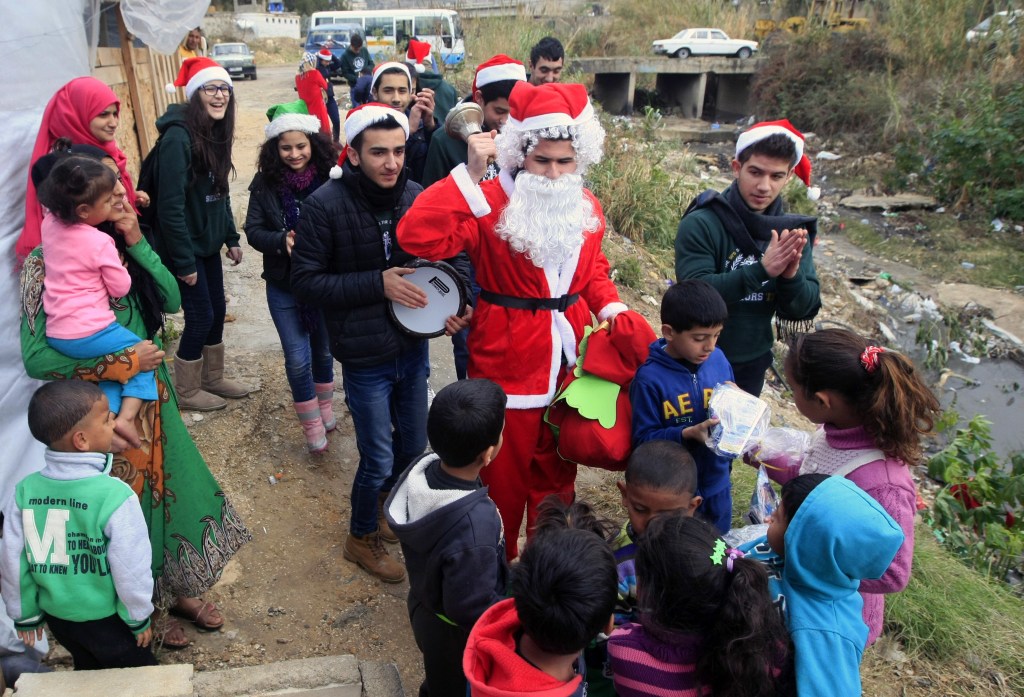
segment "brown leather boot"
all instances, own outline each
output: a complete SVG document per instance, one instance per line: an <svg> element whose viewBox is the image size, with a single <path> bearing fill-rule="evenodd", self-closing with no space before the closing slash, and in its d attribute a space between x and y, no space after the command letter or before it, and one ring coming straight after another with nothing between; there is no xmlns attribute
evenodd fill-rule
<svg viewBox="0 0 1024 697"><path fill-rule="evenodd" d="M180 410L212 411L226 408L226 402L219 397L200 389L201 377L204 362L202 358L192 361L183 360L180 356L175 355L173 363L173 382Z"/></svg>
<svg viewBox="0 0 1024 697"><path fill-rule="evenodd" d="M369 573L385 583L398 583L405 579L406 574L404 566L396 559L390 556L383 544L377 531L361 537L349 534L345 542L343 553L345 559L355 563Z"/></svg>
<svg viewBox="0 0 1024 697"><path fill-rule="evenodd" d="M203 390L222 397L236 399L247 396L251 391L250 387L236 381L224 378L224 344L222 342L216 345L209 345L202 347L203 358L201 386Z"/></svg>
<svg viewBox="0 0 1024 697"><path fill-rule="evenodd" d="M384 512L384 505L390 492L381 492L378 496L377 507L378 533L383 541L392 544L398 543L399 539L390 527Z"/></svg>

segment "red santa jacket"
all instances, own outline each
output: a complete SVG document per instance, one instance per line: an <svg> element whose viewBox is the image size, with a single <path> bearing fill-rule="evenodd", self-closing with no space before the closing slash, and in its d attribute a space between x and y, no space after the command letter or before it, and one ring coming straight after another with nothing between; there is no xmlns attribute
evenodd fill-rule
<svg viewBox="0 0 1024 697"><path fill-rule="evenodd" d="M425 190L398 224L397 235L400 246L409 253L432 260L448 258L465 249L476 270L476 280L482 289L499 294L527 298L552 298L579 293L579 299L564 311L509 309L480 300L474 310L470 332L468 375L495 380L508 394L508 409L528 409L548 406L555 393L563 355L569 367L575 364L579 340L594 311L601 321L625 309L609 276L609 264L601 249L605 220L599 203L588 190L600 226L585 234L582 246L558 269L553 264L541 269L523 254L514 251L494 230L516 184L509 174L502 171L498 178L475 185L464 164L455 168L450 176Z"/></svg>

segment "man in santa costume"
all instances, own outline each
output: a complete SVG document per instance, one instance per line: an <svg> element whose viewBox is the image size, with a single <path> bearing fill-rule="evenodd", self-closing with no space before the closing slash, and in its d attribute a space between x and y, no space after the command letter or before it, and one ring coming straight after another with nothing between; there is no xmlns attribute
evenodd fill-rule
<svg viewBox="0 0 1024 697"><path fill-rule="evenodd" d="M525 507L529 529L539 502L552 493L569 501L573 495L576 467L558 457L552 432L542 418L566 370L575 366L578 343L594 314L603 322L626 309L609 277L609 265L600 248L606 223L599 202L582 184L586 169L601 159L604 134L582 85L554 83L536 87L524 82L517 82L509 97L510 116L499 136L494 130L469 137L468 162L455 167L447 178L422 193L398 226L398 237L403 250L430 259L442 259L465 249L473 262L482 292L471 319L469 377L486 377L498 383L508 395L503 447L497 457L481 475L504 521L509 559L518 555L517 540ZM482 181L491 159L501 167L498 178Z"/></svg>

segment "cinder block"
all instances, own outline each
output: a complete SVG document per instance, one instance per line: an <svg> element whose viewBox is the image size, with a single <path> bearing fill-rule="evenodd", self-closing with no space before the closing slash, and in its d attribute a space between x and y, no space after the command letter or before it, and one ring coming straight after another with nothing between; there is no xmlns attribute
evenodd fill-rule
<svg viewBox="0 0 1024 697"><path fill-rule="evenodd" d="M67 671L48 673L23 673L15 685L18 697L51 697L55 695L73 695L77 697L108 697L112 695L131 695L135 697L193 697L193 667L189 664L176 664L133 668L90 671Z"/></svg>
<svg viewBox="0 0 1024 697"><path fill-rule="evenodd" d="M195 697L259 697L276 693L295 694L310 694L319 697L359 697L361 692L361 677L357 660L350 655L288 660L269 664L196 673L193 684ZM335 690L331 692L316 691L324 689Z"/></svg>
<svg viewBox="0 0 1024 697"><path fill-rule="evenodd" d="M405 697L400 675L396 665L392 663L385 663L364 661L359 664L360 672L362 676L362 697Z"/></svg>

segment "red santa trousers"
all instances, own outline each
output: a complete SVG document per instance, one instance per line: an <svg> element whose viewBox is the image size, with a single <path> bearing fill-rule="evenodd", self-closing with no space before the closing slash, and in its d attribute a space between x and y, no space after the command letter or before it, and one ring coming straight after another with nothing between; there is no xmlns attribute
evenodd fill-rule
<svg viewBox="0 0 1024 697"><path fill-rule="evenodd" d="M489 488L489 496L495 502L503 523L508 561L518 557L518 540L525 507L527 514L527 533L531 535L539 503L550 494L558 494L567 505L573 500L577 465L564 460L557 454L554 436L550 426L544 422L543 417L546 407L530 409L506 409L502 448L496 458L481 471L481 479Z"/></svg>

